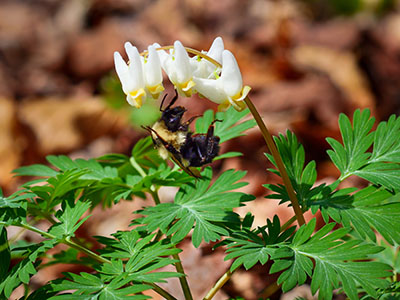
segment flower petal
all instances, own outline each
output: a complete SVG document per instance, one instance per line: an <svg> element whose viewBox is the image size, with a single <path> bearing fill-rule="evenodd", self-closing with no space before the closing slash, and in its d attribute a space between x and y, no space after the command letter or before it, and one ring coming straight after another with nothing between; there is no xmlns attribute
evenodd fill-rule
<svg viewBox="0 0 400 300"><path fill-rule="evenodd" d="M175 41L174 46L175 51L174 60L174 72L176 72L176 78L177 82L182 83L189 81L191 79L192 75L189 56L186 50L180 41Z"/></svg>
<svg viewBox="0 0 400 300"><path fill-rule="evenodd" d="M139 89L128 94L126 98L129 104L136 107L136 108L140 108L142 105L143 100L146 98L146 93L144 89L142 88Z"/></svg>
<svg viewBox="0 0 400 300"><path fill-rule="evenodd" d="M221 37L216 37L218 38L215 38L208 52L207 51L207 55L215 60L220 63L222 63L222 53L224 50L224 45L223 41Z"/></svg>
<svg viewBox="0 0 400 300"><path fill-rule="evenodd" d="M125 94L129 93L130 89L131 91L133 87L131 76L127 65L123 59L119 52L114 52L114 60L116 72L121 82L122 86L122 88Z"/></svg>
<svg viewBox="0 0 400 300"><path fill-rule="evenodd" d="M235 58L232 53L228 50L224 50L222 54L222 62L223 60L222 67L221 78L223 82L223 86L224 90L228 96L232 97L238 94L242 89L242 78L239 67Z"/></svg>
<svg viewBox="0 0 400 300"><path fill-rule="evenodd" d="M164 68L165 62L170 58L170 54L168 53L164 50L156 50L158 54L160 61L162 67ZM151 46L154 46L155 49L161 48L161 45L157 43L155 43Z"/></svg>
<svg viewBox="0 0 400 300"><path fill-rule="evenodd" d="M154 45L152 45L148 47L148 57L147 61L144 65L144 71L146 86L155 86L161 84L163 79L162 77L161 64L159 56Z"/></svg>
<svg viewBox="0 0 400 300"><path fill-rule="evenodd" d="M141 57L136 47L132 46L131 42L127 42L126 44L125 42L125 49L129 59L129 69L131 76L133 82L134 90L139 89L144 87L143 69L142 66L143 62Z"/></svg>
<svg viewBox="0 0 400 300"><path fill-rule="evenodd" d="M218 104L220 104L228 100L227 96L224 92L224 90L220 87L220 83L219 79L217 80L211 79L207 79L194 77L193 79L196 85L195 88L198 93L208 99Z"/></svg>

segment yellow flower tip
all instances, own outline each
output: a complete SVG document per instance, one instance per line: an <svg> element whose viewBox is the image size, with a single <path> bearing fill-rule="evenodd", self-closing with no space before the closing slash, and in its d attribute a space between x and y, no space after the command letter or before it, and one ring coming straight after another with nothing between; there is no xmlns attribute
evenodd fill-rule
<svg viewBox="0 0 400 300"><path fill-rule="evenodd" d="M244 101L243 101L247 96L249 93L251 89L249 86L244 86L240 92L236 95L229 99L230 102L234 107L237 111L243 111L246 107L246 105Z"/></svg>
<svg viewBox="0 0 400 300"><path fill-rule="evenodd" d="M235 109L235 110L239 111L239 112L244 110L246 108L246 104L242 101L237 101L233 100L230 102Z"/></svg>
<svg viewBox="0 0 400 300"><path fill-rule="evenodd" d="M135 108L140 108L142 105L142 99L146 97L146 91L143 89L145 88L140 88L139 90L133 91L129 93L127 99L130 105L137 107Z"/></svg>
<svg viewBox="0 0 400 300"><path fill-rule="evenodd" d="M194 81L192 79L182 84L176 84L175 86L179 94L183 95L186 97L191 97L193 93L193 87L196 85Z"/></svg>
<svg viewBox="0 0 400 300"><path fill-rule="evenodd" d="M186 92L191 91L194 86L196 85L194 81L192 79L190 80L184 84L182 86L182 90Z"/></svg>
<svg viewBox="0 0 400 300"><path fill-rule="evenodd" d="M219 112L221 111L225 111L230 107L231 103L227 100L228 101L225 101L218 106L218 110Z"/></svg>
<svg viewBox="0 0 400 300"><path fill-rule="evenodd" d="M155 86L147 86L147 88L151 95L154 100L157 100L162 92L164 91L164 88L162 84L159 84Z"/></svg>
<svg viewBox="0 0 400 300"><path fill-rule="evenodd" d="M244 100L247 96L249 93L251 89L251 87L246 85L246 86L243 87L242 92L242 100Z"/></svg>

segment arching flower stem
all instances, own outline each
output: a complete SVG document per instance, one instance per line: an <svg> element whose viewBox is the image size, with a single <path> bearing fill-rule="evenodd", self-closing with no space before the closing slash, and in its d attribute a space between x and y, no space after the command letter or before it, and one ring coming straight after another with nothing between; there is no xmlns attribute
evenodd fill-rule
<svg viewBox="0 0 400 300"><path fill-rule="evenodd" d="M218 62L212 58L198 50L187 47L183 47L185 48L187 52L205 59L212 63L216 66L218 67L222 67L222 65ZM167 50L172 49L175 47L172 45L170 46L165 46L157 48L156 49L157 51L162 50ZM146 56L148 55L148 51L146 50L142 52L139 55Z"/></svg>
<svg viewBox="0 0 400 300"><path fill-rule="evenodd" d="M257 110L252 102L248 96L244 100L249 109L257 123L257 124L260 129L266 143L271 153L274 158L279 172L281 176L287 191L299 225L300 226L306 223L301 209L299 205L298 200L295 193L289 177L281 157L273 139L261 117Z"/></svg>

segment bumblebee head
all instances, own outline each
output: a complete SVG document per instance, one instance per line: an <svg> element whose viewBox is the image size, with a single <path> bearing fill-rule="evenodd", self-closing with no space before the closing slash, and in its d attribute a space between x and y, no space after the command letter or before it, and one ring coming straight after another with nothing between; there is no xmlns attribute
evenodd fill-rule
<svg viewBox="0 0 400 300"><path fill-rule="evenodd" d="M175 132L181 129L182 126L181 121L183 115L186 111L185 107L180 106L176 106L178 107L169 108L165 109L162 113L161 120L163 120L166 126L169 131Z"/></svg>

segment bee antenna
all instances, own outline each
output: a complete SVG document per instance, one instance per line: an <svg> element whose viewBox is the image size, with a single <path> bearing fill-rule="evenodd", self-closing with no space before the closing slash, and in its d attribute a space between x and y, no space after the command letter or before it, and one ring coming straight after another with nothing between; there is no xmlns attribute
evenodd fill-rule
<svg viewBox="0 0 400 300"><path fill-rule="evenodd" d="M160 111L163 112L164 110L162 108L165 100L168 95L167 92L163 97L163 98L160 105Z"/></svg>

